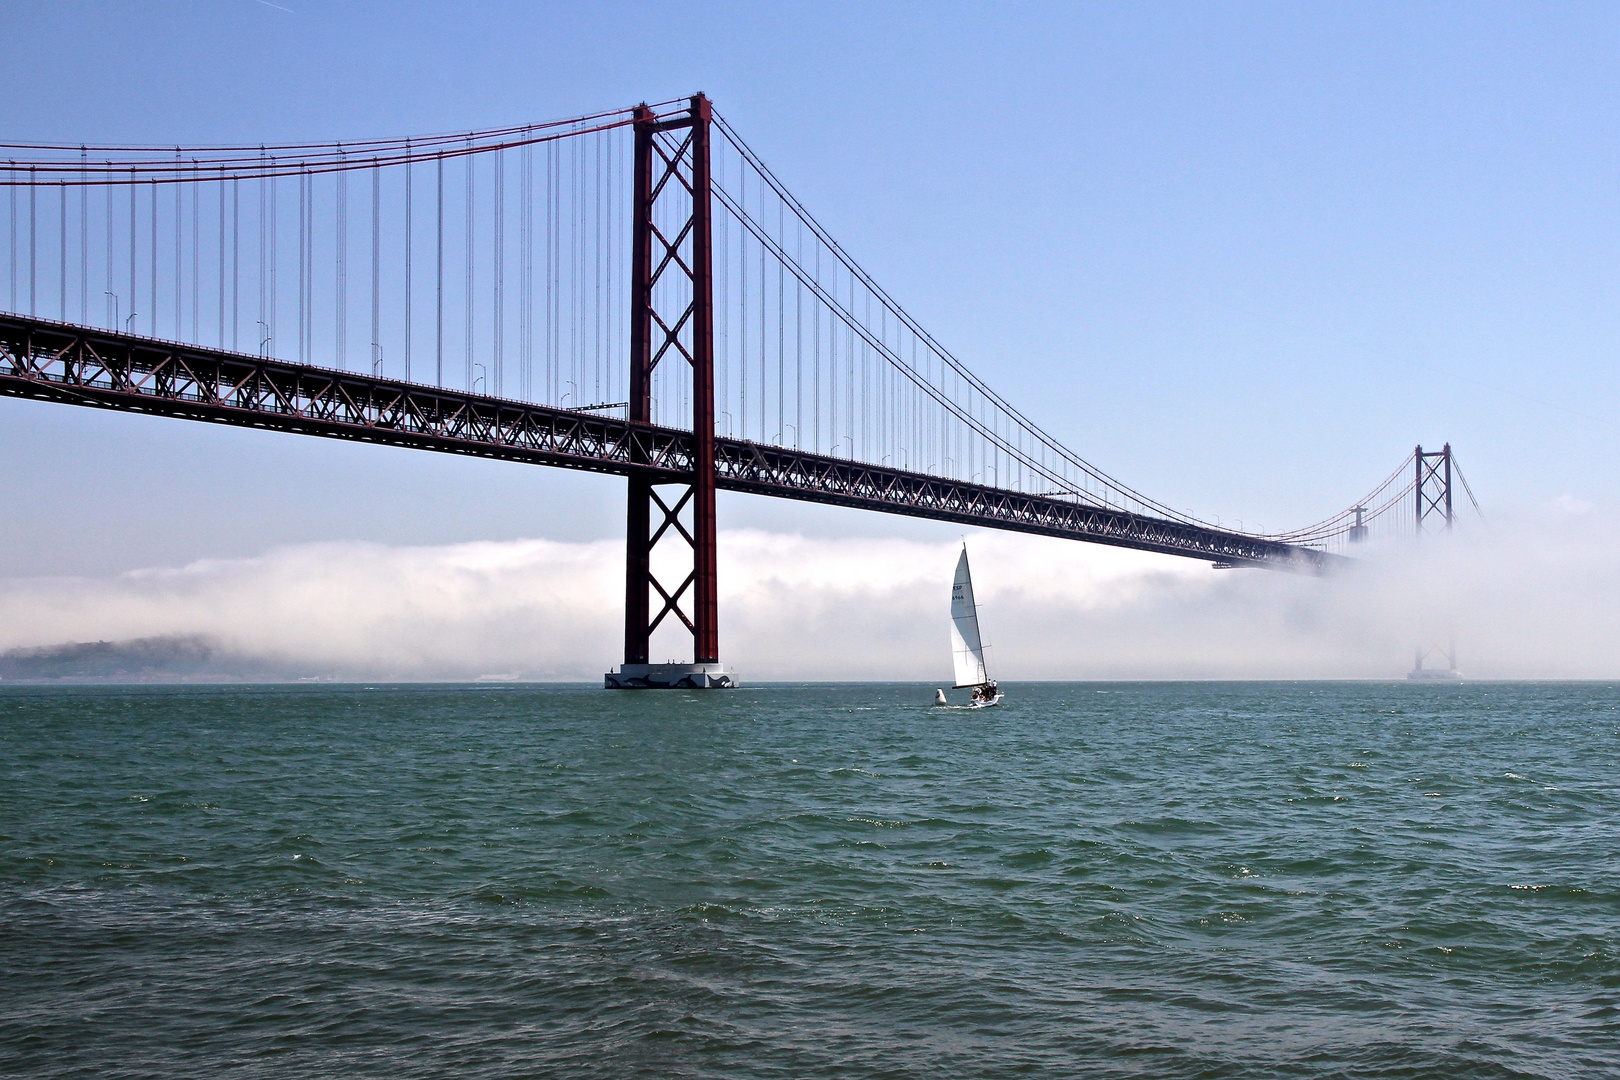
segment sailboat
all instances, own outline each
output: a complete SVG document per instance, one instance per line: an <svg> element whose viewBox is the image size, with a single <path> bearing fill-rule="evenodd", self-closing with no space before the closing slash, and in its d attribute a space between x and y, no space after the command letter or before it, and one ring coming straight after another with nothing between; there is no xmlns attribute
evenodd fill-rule
<svg viewBox="0 0 1620 1080"><path fill-rule="evenodd" d="M955 679L954 689L972 688L970 707L981 708L999 704L1003 699L995 681L988 676L965 543L957 565L952 588L951 611L952 621L951 628L952 650Z"/></svg>

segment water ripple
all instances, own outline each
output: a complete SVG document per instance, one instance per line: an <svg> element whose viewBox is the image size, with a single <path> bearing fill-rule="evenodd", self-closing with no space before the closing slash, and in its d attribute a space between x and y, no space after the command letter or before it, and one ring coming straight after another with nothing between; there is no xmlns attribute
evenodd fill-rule
<svg viewBox="0 0 1620 1080"><path fill-rule="evenodd" d="M909 1077L1607 1077L1620 1070L1620 803L1614 779L1615 685L1120 684L1011 686L1008 705L983 715L933 711L929 687L766 687L713 695L607 694L594 689L442 688L0 689L0 1075L254 1076Z"/></svg>

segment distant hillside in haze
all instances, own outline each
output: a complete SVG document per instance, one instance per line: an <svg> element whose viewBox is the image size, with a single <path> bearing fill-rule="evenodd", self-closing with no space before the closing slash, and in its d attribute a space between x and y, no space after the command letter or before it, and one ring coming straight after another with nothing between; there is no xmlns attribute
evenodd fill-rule
<svg viewBox="0 0 1620 1080"><path fill-rule="evenodd" d="M244 655L225 648L217 640L201 635L150 637L117 642L72 643L13 649L0 654L0 680L33 682L66 681L148 682L219 681L282 681L312 674L292 671L274 661Z"/></svg>

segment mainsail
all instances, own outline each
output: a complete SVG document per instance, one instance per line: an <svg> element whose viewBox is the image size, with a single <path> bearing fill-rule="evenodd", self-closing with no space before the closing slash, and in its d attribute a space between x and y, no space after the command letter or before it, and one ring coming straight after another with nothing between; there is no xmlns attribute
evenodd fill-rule
<svg viewBox="0 0 1620 1080"><path fill-rule="evenodd" d="M956 688L984 685L988 680L966 548L964 547L957 566L952 591L952 648Z"/></svg>

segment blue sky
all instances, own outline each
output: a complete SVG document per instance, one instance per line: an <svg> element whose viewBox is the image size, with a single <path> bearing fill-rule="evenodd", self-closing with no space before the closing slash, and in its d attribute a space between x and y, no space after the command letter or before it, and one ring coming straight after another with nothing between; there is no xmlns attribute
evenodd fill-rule
<svg viewBox="0 0 1620 1080"><path fill-rule="evenodd" d="M280 3L12 3L0 10L0 32L36 59L0 102L0 129L12 141L276 142L416 134L542 120L703 90L840 241L938 337L1003 394L1099 466L1163 502L1274 529L1326 517L1378 482L1415 443L1452 442L1491 514L1529 516L1554 500L1611 506L1616 498L1616 247L1620 10L1609 6L1161 4L1119 5L418 5ZM621 533L619 480L1 400L0 575L89 574L257 553L275 544L338 539L410 544L535 537L582 541ZM721 524L819 535L945 538L956 528L730 496Z"/></svg>

